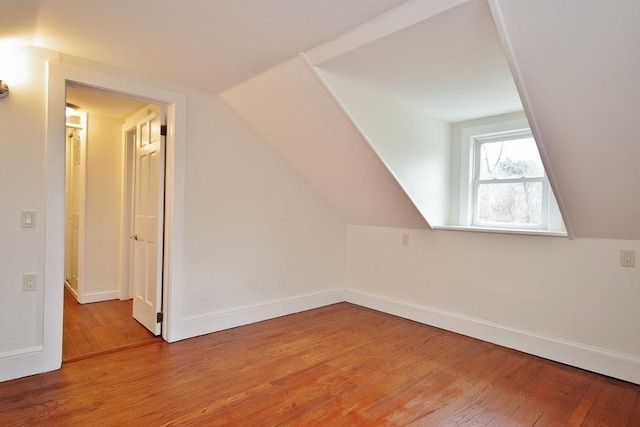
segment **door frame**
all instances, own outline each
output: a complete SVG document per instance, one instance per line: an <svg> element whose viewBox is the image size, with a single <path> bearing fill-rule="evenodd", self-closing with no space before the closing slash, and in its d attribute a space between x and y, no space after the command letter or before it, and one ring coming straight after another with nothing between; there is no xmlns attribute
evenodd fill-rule
<svg viewBox="0 0 640 427"><path fill-rule="evenodd" d="M180 310L183 291L184 189L186 130L186 94L111 76L97 71L79 68L55 62L47 62L47 75L45 181L44 234L43 321L42 372L59 369L62 362L62 334L64 263L65 151L65 123L66 83L78 84L120 95L142 99L156 104L165 105L167 109L165 210L165 237L163 279L163 311L165 319L162 335L166 341L173 342L182 339Z"/></svg>

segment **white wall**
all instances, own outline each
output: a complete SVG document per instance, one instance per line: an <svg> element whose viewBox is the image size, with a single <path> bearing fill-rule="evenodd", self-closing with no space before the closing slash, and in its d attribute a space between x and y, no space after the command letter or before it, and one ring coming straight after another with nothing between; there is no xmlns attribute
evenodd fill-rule
<svg viewBox="0 0 640 427"><path fill-rule="evenodd" d="M11 92L9 96L0 100L0 116L2 120L2 141L0 145L0 196L0 249L0 345L0 358L7 357L16 351L38 347L42 342L42 304L41 279L43 275L42 258L44 219L42 215L44 202L44 183L45 99L45 71L43 61L56 55L29 48L15 51L16 67L20 69L20 80L7 80ZM20 229L20 212L23 208L37 211L36 229ZM38 273L40 290L33 292L22 292L22 273Z"/></svg>
<svg viewBox="0 0 640 427"><path fill-rule="evenodd" d="M585 239L572 240L557 237L523 236L438 230L434 232L349 225L347 259L347 284L351 301L563 362L640 383L640 341L638 337L640 314L636 303L640 300L640 273L638 268L620 267L619 249L640 249L640 241ZM410 233L410 246L401 246L403 233Z"/></svg>
<svg viewBox="0 0 640 427"><path fill-rule="evenodd" d="M183 311L195 322L215 322L215 316L230 309L258 305L266 301L273 301L344 288L346 226L330 207L255 135L227 105L214 96L199 94L190 96L189 109L190 132L201 137L191 138L187 156L185 231L185 267L187 284Z"/></svg>
<svg viewBox="0 0 640 427"><path fill-rule="evenodd" d="M0 102L0 115L3 121L3 141L0 145L0 176L6 185L0 186L0 217L6 218L0 225L0 324L13 326L0 328L0 380L32 374L42 369L43 321L43 292L21 292L21 275L25 272L36 272L43 277L44 239L44 161L46 133L46 60L58 60L67 65L96 71L120 78L185 94L187 101L186 191L184 207L184 248L176 248L184 251L185 281L173 285L180 287L184 298L178 302L181 326L176 336L182 338L342 300L344 286L346 225L325 203L272 152L215 96L200 91L37 48L25 48L24 53L23 83L9 81L11 94ZM37 229L20 229L20 209L36 209L40 215ZM45 283L44 286L62 286L62 276L59 283Z"/></svg>
<svg viewBox="0 0 640 427"><path fill-rule="evenodd" d="M385 96L344 77L327 72L319 72L343 107L375 151L393 174L421 213L431 225L444 225L448 222L449 200L449 179L451 128L449 123L438 119L416 108Z"/></svg>
<svg viewBox="0 0 640 427"><path fill-rule="evenodd" d="M123 158L122 121L94 114L88 114L87 123L87 163L85 228L84 281L81 302L91 302L117 298L120 284L121 245L122 199L122 164Z"/></svg>

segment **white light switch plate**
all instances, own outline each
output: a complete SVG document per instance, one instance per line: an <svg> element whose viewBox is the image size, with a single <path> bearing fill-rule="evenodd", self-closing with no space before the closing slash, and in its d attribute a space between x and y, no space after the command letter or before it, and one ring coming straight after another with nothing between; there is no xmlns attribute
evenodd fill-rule
<svg viewBox="0 0 640 427"><path fill-rule="evenodd" d="M22 210L21 213L21 227L24 228L35 228L36 226L36 211L34 210Z"/></svg>

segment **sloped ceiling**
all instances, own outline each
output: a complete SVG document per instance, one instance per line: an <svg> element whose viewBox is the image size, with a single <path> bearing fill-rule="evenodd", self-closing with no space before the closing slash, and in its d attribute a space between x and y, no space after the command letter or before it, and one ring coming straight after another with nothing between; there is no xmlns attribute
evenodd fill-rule
<svg viewBox="0 0 640 427"><path fill-rule="evenodd" d="M216 93L243 81L314 46L324 42L400 4L405 0L294 0L253 1L249 0L192 0L186 1L164 0L110 1L98 0L11 0L3 12L0 38L16 31L15 27L5 28L4 21L14 22L26 31L37 16L37 26L34 39L36 45L103 63L128 69Z"/></svg>
<svg viewBox="0 0 640 427"><path fill-rule="evenodd" d="M576 237L590 237L640 239L640 127L638 121L640 114L640 2L633 0L606 2L598 0L529 1L494 0L492 4L497 21L503 32L525 101L538 133L539 142L546 153L558 190Z"/></svg>

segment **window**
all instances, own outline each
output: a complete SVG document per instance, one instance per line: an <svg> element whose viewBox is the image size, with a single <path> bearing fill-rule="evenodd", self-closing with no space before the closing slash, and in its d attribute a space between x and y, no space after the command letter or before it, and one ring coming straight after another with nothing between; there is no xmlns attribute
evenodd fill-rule
<svg viewBox="0 0 640 427"><path fill-rule="evenodd" d="M525 119L476 127L464 128L462 132L463 146L459 226L484 229L521 230L548 232L565 232L560 213L552 191L534 138Z"/></svg>
<svg viewBox="0 0 640 427"><path fill-rule="evenodd" d="M510 227L532 229L545 229L547 225L549 184L535 141L529 130L499 134L478 136L474 138L473 209L472 225L486 227Z"/></svg>

